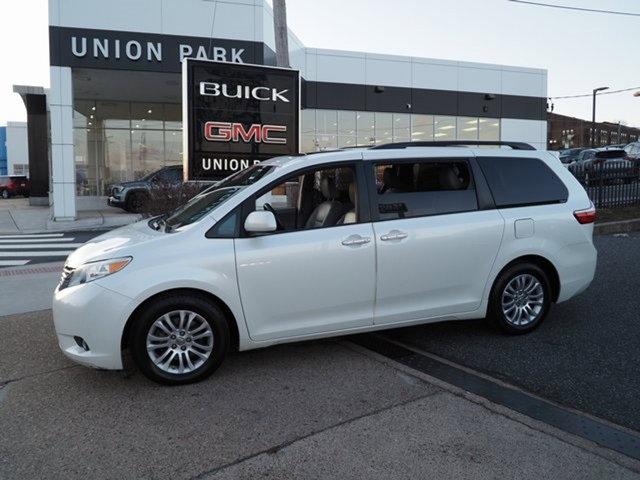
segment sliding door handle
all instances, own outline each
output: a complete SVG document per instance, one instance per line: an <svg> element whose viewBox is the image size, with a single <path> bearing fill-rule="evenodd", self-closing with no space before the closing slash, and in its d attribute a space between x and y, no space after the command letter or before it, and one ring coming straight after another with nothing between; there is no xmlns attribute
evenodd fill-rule
<svg viewBox="0 0 640 480"><path fill-rule="evenodd" d="M381 236L380 239L383 241L401 240L407 238L408 234L404 232L397 230L393 230L388 233Z"/></svg>

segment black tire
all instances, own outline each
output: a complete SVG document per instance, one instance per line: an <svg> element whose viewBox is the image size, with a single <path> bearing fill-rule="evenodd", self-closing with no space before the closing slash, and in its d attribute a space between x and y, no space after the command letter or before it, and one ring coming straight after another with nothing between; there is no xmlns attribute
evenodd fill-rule
<svg viewBox="0 0 640 480"><path fill-rule="evenodd" d="M129 347L133 358L140 371L148 378L156 382L167 385L181 385L200 381L211 375L222 363L229 349L230 336L228 323L222 311L214 304L202 296L176 293L168 296L159 298L142 311L135 321L129 341ZM184 373L173 373L156 365L147 351L147 337L155 321L166 314L181 310L185 310L193 312L200 316L210 327L212 334L212 349L207 360L192 371ZM180 354L197 359L192 353L177 351L186 349L177 343L190 338L183 336L174 341L177 342L165 350L161 349L155 351L160 358L170 348L167 358L172 356L176 359L169 362L168 367L177 367ZM175 352L177 356L171 354Z"/></svg>
<svg viewBox="0 0 640 480"><path fill-rule="evenodd" d="M505 333L515 335L529 333L539 326L545 318L549 310L551 303L551 294L550 283L546 274L540 267L535 264L527 262L512 265L501 273L494 282L489 301L487 318L492 325ZM536 279L539 283L542 290L543 296L539 310L535 307L536 311L531 311L531 320L521 325L516 324L507 317L503 310L502 299L506 288L511 282L521 275L528 275Z"/></svg>
<svg viewBox="0 0 640 480"><path fill-rule="evenodd" d="M128 195L127 196L125 204L125 210L132 213L140 213L144 211L147 206L149 198L148 195L142 192L133 192Z"/></svg>
<svg viewBox="0 0 640 480"><path fill-rule="evenodd" d="M11 196L8 190L4 189L0 194L0 195L3 199L7 199Z"/></svg>

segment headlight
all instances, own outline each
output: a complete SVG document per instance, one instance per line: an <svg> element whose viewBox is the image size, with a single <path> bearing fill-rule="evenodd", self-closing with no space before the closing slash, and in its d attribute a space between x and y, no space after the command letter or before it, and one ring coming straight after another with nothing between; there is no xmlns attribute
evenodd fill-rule
<svg viewBox="0 0 640 480"><path fill-rule="evenodd" d="M133 257L124 257L122 258L112 259L86 263L68 272L65 268L66 278L64 273L60 286L61 289L86 283L102 278L117 272L125 268L131 261Z"/></svg>

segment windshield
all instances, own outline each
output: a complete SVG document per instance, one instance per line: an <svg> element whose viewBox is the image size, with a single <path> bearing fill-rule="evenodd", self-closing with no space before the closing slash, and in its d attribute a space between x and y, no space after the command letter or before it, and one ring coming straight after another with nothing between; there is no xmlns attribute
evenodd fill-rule
<svg viewBox="0 0 640 480"><path fill-rule="evenodd" d="M163 223L166 231L196 222L240 191L259 180L273 170L275 167L271 165L266 165L258 164L253 166L232 175L223 180L216 185L193 197L190 201L171 212L149 223L152 228L159 229Z"/></svg>

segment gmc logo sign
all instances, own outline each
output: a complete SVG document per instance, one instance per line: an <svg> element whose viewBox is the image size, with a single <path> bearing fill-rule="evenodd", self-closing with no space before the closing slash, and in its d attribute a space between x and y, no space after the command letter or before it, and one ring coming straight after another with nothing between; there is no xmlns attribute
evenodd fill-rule
<svg viewBox="0 0 640 480"><path fill-rule="evenodd" d="M278 136L273 134L282 133L286 135L287 127L283 125L257 124L252 124L247 130L242 123L236 123L211 121L204 124L204 136L206 140L213 142L243 142L247 143L251 142L269 144L286 144L287 140L285 136Z"/></svg>

